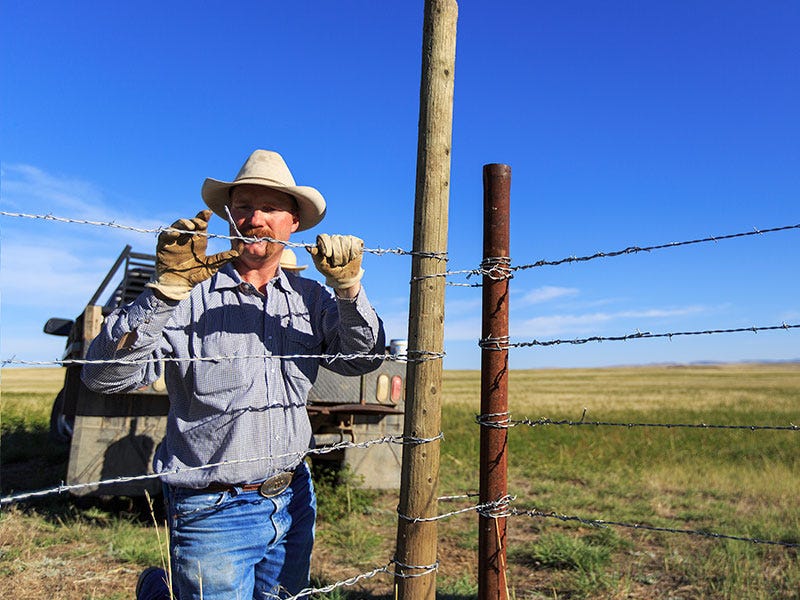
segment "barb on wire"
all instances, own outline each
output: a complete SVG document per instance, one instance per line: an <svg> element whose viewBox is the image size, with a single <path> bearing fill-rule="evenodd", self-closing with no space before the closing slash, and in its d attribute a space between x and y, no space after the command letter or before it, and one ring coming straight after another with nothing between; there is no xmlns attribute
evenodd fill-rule
<svg viewBox="0 0 800 600"><path fill-rule="evenodd" d="M264 241L274 243L280 243L291 248L311 248L314 244L279 240L269 237L247 237L240 235L233 236L204 232L188 231L169 227L143 228L125 225L113 222L107 222L77 219L55 216L51 214L41 215L0 211L0 216L33 219L52 221L63 223L78 224L112 228L139 233L152 234L159 234L163 232L177 232L183 234L195 235L209 238L231 240L241 240L249 243ZM410 251L399 248L363 248L364 252L380 256L387 254L417 256L424 258L447 260L447 252Z"/></svg>
<svg viewBox="0 0 800 600"><path fill-rule="evenodd" d="M454 270L416 276L411 278L410 282L420 281L433 278L448 277L459 275L464 275L468 278L474 275L477 275L482 273L481 269L469 269L467 270ZM481 287L482 283L469 284L471 283L466 283L446 282L446 285L465 287Z"/></svg>
<svg viewBox="0 0 800 600"><path fill-rule="evenodd" d="M629 428L664 428L668 429L683 428L712 429L744 430L755 431L763 430L782 431L800 431L800 426L791 423L787 425L740 425L699 423L695 424L685 423L662 423L628 422L586 421L582 418L579 422L567 419L555 420L545 417L536 419L526 418L515 420L510 418L510 413L497 413L493 414L476 415L475 419L478 424L484 427L500 429L507 429L519 426L525 426L534 427L551 425L580 426L588 426L599 427L604 426Z"/></svg>
<svg viewBox="0 0 800 600"><path fill-rule="evenodd" d="M559 514L554 511L547 512L535 509L519 509L511 507L508 516L523 516L558 519L565 522L571 521L594 527L604 528L609 526L613 526L650 531L693 535L716 539L720 539L781 546L792 548L800 547L800 543L768 540L750 537L721 534L703 530L681 529L665 527L659 527L637 523L629 523L625 522L594 519Z"/></svg>
<svg viewBox="0 0 800 600"><path fill-rule="evenodd" d="M467 499L479 496L479 492L467 492L469 493L462 494L443 496L438 497L436 501L453 501L458 500Z"/></svg>
<svg viewBox="0 0 800 600"><path fill-rule="evenodd" d="M585 338L567 339L558 339L543 341L535 340L524 342L507 342L505 338L488 338L480 339L478 343L480 347L492 350L504 350L512 348L518 348L538 346L545 347L566 344L578 345L592 342L615 341L625 341L635 339L673 338L674 337L749 332L756 333L764 331L787 330L800 328L800 324L792 324L782 323L781 325L771 326L755 326L738 328L658 333L644 332L638 331L634 333L620 336L594 336Z"/></svg>
<svg viewBox="0 0 800 600"><path fill-rule="evenodd" d="M417 445L434 442L443 439L444 435L441 431L437 436L429 438L421 438L410 436L393 436L389 435L357 443L345 441L304 451L285 454L224 461L193 467L177 468L169 471L130 476L124 476L108 479L69 485L62 483L56 487L37 491L21 493L0 498L0 506L71 491L108 485L156 479L166 475L197 471L224 466L255 462L272 459L296 458L301 461L305 456L318 455L323 455L349 448L367 449L373 446L382 444Z"/></svg>
<svg viewBox="0 0 800 600"><path fill-rule="evenodd" d="M445 353L422 350L408 350L406 355L380 354L304 354L282 355L226 355L206 357L173 357L130 359L119 358L107 359L64 359L49 361L35 361L17 360L13 357L0 361L0 365L39 366L62 366L94 364L140 364L166 362L211 362L253 359L289 360L294 359L313 358L325 360L332 362L338 360L355 360L359 359L404 362L422 362L444 358Z"/></svg>
<svg viewBox="0 0 800 600"><path fill-rule="evenodd" d="M520 265L512 267L512 271L516 271L547 266L556 266L567 263L584 262L601 258L607 258L644 252L710 242L716 242L738 238L790 230L795 229L800 229L800 224L764 229L755 229L751 231L724 235L712 236L698 239L647 246L630 246L621 250L606 252L598 252L594 254L585 256L572 256L553 261L541 260L531 264Z"/></svg>

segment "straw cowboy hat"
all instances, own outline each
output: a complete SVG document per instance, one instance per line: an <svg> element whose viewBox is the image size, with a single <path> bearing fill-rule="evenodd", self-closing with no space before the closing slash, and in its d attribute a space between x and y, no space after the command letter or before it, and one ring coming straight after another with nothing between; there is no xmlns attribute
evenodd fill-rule
<svg viewBox="0 0 800 600"><path fill-rule="evenodd" d="M280 191L291 195L297 200L299 225L297 231L306 230L318 224L326 213L326 203L321 193L314 188L306 186L297 186L283 158L276 152L258 149L254 151L244 164L234 180L230 182L207 178L203 184L201 194L204 201L211 210L227 222L228 218L225 208L229 201L230 188L242 184L253 184Z"/></svg>
<svg viewBox="0 0 800 600"><path fill-rule="evenodd" d="M280 263L281 269L292 272L298 272L306 269L308 265L297 265L297 258L295 252L289 248L284 248L282 252Z"/></svg>

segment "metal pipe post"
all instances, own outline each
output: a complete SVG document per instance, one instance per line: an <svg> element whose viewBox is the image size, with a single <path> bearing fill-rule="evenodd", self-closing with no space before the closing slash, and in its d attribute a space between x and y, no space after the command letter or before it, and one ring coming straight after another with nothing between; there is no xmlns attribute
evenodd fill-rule
<svg viewBox="0 0 800 600"><path fill-rule="evenodd" d="M493 426L504 422L508 417L508 350L506 344L508 338L509 244L509 227L511 167L503 164L484 165L484 224L483 281L481 389L480 472L480 504L499 502L507 493L507 428L500 426ZM508 600L506 574L506 517L497 515L502 511L498 508L479 513L478 600Z"/></svg>

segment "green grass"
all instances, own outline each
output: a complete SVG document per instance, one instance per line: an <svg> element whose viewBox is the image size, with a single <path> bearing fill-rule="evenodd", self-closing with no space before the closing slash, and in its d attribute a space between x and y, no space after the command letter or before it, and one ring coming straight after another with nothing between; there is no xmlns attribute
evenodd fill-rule
<svg viewBox="0 0 800 600"><path fill-rule="evenodd" d="M546 425L508 429L509 493L517 496L513 506L585 518L717 533L797 544L800 533L800 446L797 431ZM800 598L800 563L796 549L732 541L719 541L686 534L649 533L623 528L615 529L626 544L615 548L608 543L596 546L585 539L587 527L545 518L512 517L508 529L527 532L532 541L509 547L510 564L533 566L562 597L611 597L628 589L648 589L649 597L670 597L666 589L688 587L693 598ZM787 425L800 423L800 370L797 365L744 366L511 372L508 403L513 418L580 419L585 408L587 421L749 425ZM480 455L474 416L479 410L477 373L446 373L454 392L442 411L446 440L442 447L442 490L447 494L478 486L473 469ZM522 583L519 593L534 593ZM535 593L547 591L543 584Z"/></svg>
<svg viewBox="0 0 800 600"><path fill-rule="evenodd" d="M550 425L508 429L509 493L516 495L513 506L583 518L734 535L789 543L800 543L800 432ZM800 561L797 548L714 539L682 533L663 533L616 526L599 528L554 518L519 516L508 518L507 556L509 593L513 600L584 598L800 599ZM512 418L580 419L586 409L586 421L776 425L800 424L800 365L733 365L721 366L575 370L511 371L509 401ZM160 549L149 514L141 508L83 504L63 495L0 512L0 584L12 598L19 581L53 599L78 597L111 599L129 597L139 568L160 562ZM324 585L382 565L393 555L397 497L361 489L356 477L346 474L316 473L319 504L318 542L314 560L315 584ZM67 454L46 440L50 403L60 387L59 373L11 373L2 371L2 436L3 494L9 493L9 482L25 482L31 490L59 482ZM478 490L479 426L473 421L481 403L478 372L445 372L440 484L442 496ZM438 597L455 600L475 598L477 587L477 517L471 512L439 522ZM340 588L316 600L393 598L391 578L382 575L355 589ZM474 499L439 505L442 513L478 502ZM99 568L112 574L91 587ZM79 596L67 582L75 580L86 586Z"/></svg>

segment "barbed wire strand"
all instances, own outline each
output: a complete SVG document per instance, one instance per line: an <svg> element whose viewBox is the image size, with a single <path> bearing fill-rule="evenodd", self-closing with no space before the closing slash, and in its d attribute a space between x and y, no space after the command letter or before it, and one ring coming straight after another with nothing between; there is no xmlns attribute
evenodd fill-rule
<svg viewBox="0 0 800 600"><path fill-rule="evenodd" d="M520 348L537 346L546 347L564 344L580 345L592 342L615 341L626 341L636 339L672 338L674 337L751 332L756 333L765 331L788 330L800 328L800 324L788 324L784 322L780 325L772 326L754 326L737 328L694 331L666 332L666 333L637 332L630 334L618 336L596 336L572 339L556 339L544 341L536 340L521 342L510 342L508 336L489 337L478 340L478 344L482 349L493 350L505 350L513 348Z"/></svg>
<svg viewBox="0 0 800 600"><path fill-rule="evenodd" d="M47 361L36 361L18 360L13 357L0 361L0 365L37 366L68 366L112 364L129 365L166 362L187 363L198 362L214 362L250 359L259 359L288 360L313 358L333 362L337 360L375 360L401 362L422 362L444 358L446 354L442 352L436 352L421 350L408 350L405 355L383 354L303 354L281 355L224 355L205 357L173 357L129 359L120 358L104 359L63 359Z"/></svg>
<svg viewBox="0 0 800 600"><path fill-rule="evenodd" d="M415 279L422 279L436 277L466 276L468 279L474 276L487 275L496 279L513 278L514 272L546 266L557 266L568 263L585 262L601 258L608 258L620 256L710 242L716 242L751 236L780 232L795 229L800 229L800 224L791 225L762 229L755 228L751 231L715 236L697 239L646 246L630 246L621 250L605 252L599 252L584 256L571 256L556 260L540 260L533 263L513 266L510 265L501 272L498 269L482 265L476 269L451 270L440 273L420 276ZM454 285L466 287L481 287L482 283L450 283Z"/></svg>
<svg viewBox="0 0 800 600"><path fill-rule="evenodd" d="M499 508L504 508L513 498L510 496L505 496L497 500L456 510L430 517L412 517L401 513L398 506L398 516L400 519L414 523L439 521L454 516L469 512L477 512L481 514L491 514Z"/></svg>
<svg viewBox="0 0 800 600"><path fill-rule="evenodd" d="M479 492L467 492L469 493L455 495L441 496L437 498L437 501L454 501L458 500L467 499L479 496Z"/></svg>
<svg viewBox="0 0 800 600"><path fill-rule="evenodd" d="M555 420L545 417L541 417L537 419L525 418L516 420L510 419L510 413L492 413L475 416L476 422L483 427L499 429L507 429L519 426L527 426L532 427L552 425L581 426L593 426L597 427L604 426L630 428L664 428L668 429L681 428L714 429L741 430L756 431L760 430L783 431L800 431L800 426L791 423L787 425L744 425L692 423L661 423L627 422L589 421L582 420L576 421L567 419Z"/></svg>
<svg viewBox="0 0 800 600"><path fill-rule="evenodd" d="M341 587L354 585L363 580L372 578L383 573L406 579L420 577L439 570L439 561L431 565L405 565L395 559L391 559L386 565L376 568L371 571L357 575L348 579L344 580L318 588L306 588L302 590L295 595L288 597L275 595L270 593L266 593L266 597L278 600L297 600L301 598L306 598L312 594L319 594L328 593L336 589ZM421 570L424 572L409 574L400 572L395 569L391 569L392 565L394 565L411 570Z"/></svg>
<svg viewBox="0 0 800 600"><path fill-rule="evenodd" d="M721 534L703 530L683 529L664 527L659 527L637 523L633 523L595 519L589 519L581 517L559 514L553 511L547 512L535 509L519 509L511 507L507 516L524 516L546 518L552 518L567 522L571 521L594 527L603 527L612 526L657 532L692 535L721 540L741 541L759 544L774 545L792 548L800 547L800 543L769 540L743 536Z"/></svg>
<svg viewBox="0 0 800 600"><path fill-rule="evenodd" d="M300 242L294 242L278 240L270 237L248 237L239 235L234 236L198 231L189 231L168 227L146 228L136 227L117 223L113 221L109 222L86 220L55 216L51 214L34 214L0 211L0 216L43 220L64 223L77 224L113 228L137 233L150 234L159 234L163 232L176 232L182 234L195 235L212 239L235 240L240 240L251 243L258 242L265 242L280 243L291 248L313 248L315 244ZM443 260L447 260L447 252L410 251L399 248L363 248L364 252L374 254L379 256L389 254L415 256Z"/></svg>
<svg viewBox="0 0 800 600"><path fill-rule="evenodd" d="M572 256L553 261L542 260L529 264L515 266L510 269L516 271L547 266L556 266L567 263L584 262L601 258L607 258L678 247L711 242L716 242L751 236L780 232L795 229L800 229L800 224L791 225L762 229L755 228L751 231L723 235L713 236L697 239L646 246L632 246L619 250L608 252L598 252L594 254L585 256Z"/></svg>
<svg viewBox="0 0 800 600"><path fill-rule="evenodd" d="M329 445L304 451L268 456L263 456L244 459L229 460L192 467L177 468L159 473L152 473L119 477L91 482L72 484L61 484L55 487L37 491L21 493L0 498L0 506L37 498L73 491L106 485L126 483L156 479L168 475L198 471L224 466L290 458L297 458L301 460L307 456L328 454L344 449L354 448L365 449L382 444L416 445L434 442L445 438L441 431L437 436L429 438L420 438L409 436L396 436L388 435L358 443L344 441Z"/></svg>
<svg viewBox="0 0 800 600"><path fill-rule="evenodd" d="M585 262L601 258L607 258L710 242L716 242L752 236L786 231L800 228L799 224L761 229L755 228L751 231L645 246L630 246L620 250L596 253L583 256L571 256L555 260L540 260L533 263L513 266L509 264L498 269L496 265L486 265L487 258L478 269L455 270L415 277L413 280L435 277L449 277L457 275L465 275L469 277L477 275L486 275L500 279L513 277L513 272L546 266L556 266L568 263ZM135 232L157 234L163 231L173 231L229 240L239 239L250 242L259 241L279 242L289 247L307 248L313 245L308 243L286 242L267 237L263 238L254 238L239 236L230 236L205 232L188 232L167 227L149 228L142 228L124 225L112 221L108 222L85 220L54 216L50 214L41 215L0 211L0 216L46 220L67 223L103 226ZM380 255L389 254L408 255L447 260L447 252L408 251L401 248L364 248L364 252ZM482 284L452 283L448 285L479 288ZM511 261L506 257L494 257L499 259Z"/></svg>

